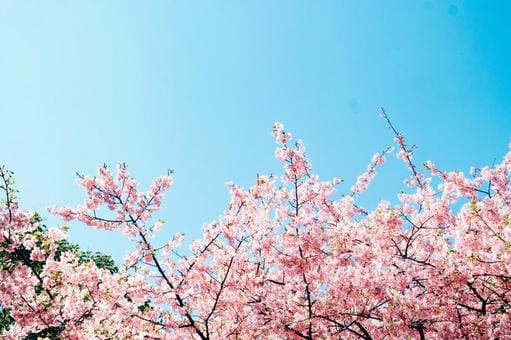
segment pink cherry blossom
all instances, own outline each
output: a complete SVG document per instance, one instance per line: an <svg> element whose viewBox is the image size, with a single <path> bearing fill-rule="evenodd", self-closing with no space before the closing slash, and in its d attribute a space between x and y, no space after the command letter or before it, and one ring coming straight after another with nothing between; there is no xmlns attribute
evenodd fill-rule
<svg viewBox="0 0 511 340"><path fill-rule="evenodd" d="M392 147L374 155L365 172L358 177L351 190L344 188L341 179L322 180L315 174L301 141L291 144L292 137L279 122L274 125L273 134L278 145L275 155L283 170L280 176L258 175L253 186L247 189L228 181L230 198L219 218L202 226L202 237L187 244L182 233L172 230L170 240L157 244L155 237L164 226L159 211L172 184L171 173L156 179L147 190L141 190L124 163L112 170L100 165L95 176L79 176L78 184L84 189L84 202L76 207L53 207L48 210L66 221L77 221L91 227L117 232L131 240L133 246L126 253L124 263L115 271L107 270L74 249L63 249L66 228L45 228L36 214L19 209L12 187L12 176L0 167L0 179L6 198L0 206L0 306L8 310L14 322L1 334L4 339L15 339L55 332L63 339L137 339L226 339L230 338L279 339L458 339L508 339L511 334L511 150L498 164L472 171L468 177L459 171L446 171L429 161L422 168L415 165L415 148L409 146L382 109L382 114L394 136L398 148L397 156L409 171L405 186L397 196L397 204L382 199L373 210L362 208L359 197L372 184ZM349 194L336 195L338 187Z"/></svg>

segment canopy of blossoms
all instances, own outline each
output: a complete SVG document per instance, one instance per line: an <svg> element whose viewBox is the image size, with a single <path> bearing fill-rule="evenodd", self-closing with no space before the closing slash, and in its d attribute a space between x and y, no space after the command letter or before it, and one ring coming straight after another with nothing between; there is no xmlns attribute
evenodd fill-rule
<svg viewBox="0 0 511 340"><path fill-rule="evenodd" d="M76 220L94 228L121 232L134 243L119 270L104 268L75 249L63 247L66 230L44 228L37 214L22 210L18 205L10 173L3 167L0 172L5 199L0 206L0 304L12 321L1 336L8 339L54 335L69 339L168 338L223 339L227 338L350 339L398 339L511 338L511 222L511 151L497 165L472 170L470 175L442 170L429 161L419 168L414 164L412 150L382 111L395 136L398 157L411 172L406 180L407 190L398 194L399 205L381 201L373 211L367 211L357 202L393 148L388 148L374 156L367 169L346 194L333 198L340 179L323 181L313 173L302 142L292 143L292 136L279 123L272 130L277 142L276 159L284 166L281 177L258 176L255 184L247 190L228 182L231 197L227 208L218 220L204 226L202 237L183 250L183 234L177 233L165 244L153 244L153 238L163 224L158 215L165 193L172 185L171 173L156 179L147 191L141 191L122 163L113 171L101 166L95 176L80 176L78 182L85 192L84 203L77 207L51 207L49 211L67 221Z"/></svg>

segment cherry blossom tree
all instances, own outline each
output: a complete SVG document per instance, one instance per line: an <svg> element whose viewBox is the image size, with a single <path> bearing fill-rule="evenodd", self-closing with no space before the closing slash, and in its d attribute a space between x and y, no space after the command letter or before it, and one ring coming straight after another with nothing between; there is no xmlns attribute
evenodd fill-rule
<svg viewBox="0 0 511 340"><path fill-rule="evenodd" d="M2 337L121 338L195 338L199 339L254 338L296 339L337 338L390 339L511 338L510 302L511 298L511 151L497 165L471 170L469 175L454 171L444 171L430 161L419 167L413 161L413 151L382 109L382 115L393 134L397 145L397 156L409 170L410 176L405 179L406 189L398 194L398 205L382 200L372 212L361 206L358 199L366 190L393 148L389 147L373 156L366 171L337 199L333 195L343 181L336 178L324 182L314 173L302 142L292 143L292 136L277 122L272 129L277 142L276 158L283 166L282 176L258 176L254 185L247 190L229 182L230 202L219 219L203 226L201 239L192 242L185 249L183 233L176 233L166 244L154 244L154 237L164 223L157 214L166 192L172 185L171 173L156 179L147 191L141 191L123 163L113 171L102 165L95 176L79 175L78 182L85 192L85 201L78 207L53 207L48 210L66 221L79 221L91 227L121 233L134 243L121 267L116 268L107 256L86 254L65 241L65 228L46 229L37 214L21 210L15 197L10 173L3 168L0 172L5 199L0 209L0 302L6 321Z"/></svg>

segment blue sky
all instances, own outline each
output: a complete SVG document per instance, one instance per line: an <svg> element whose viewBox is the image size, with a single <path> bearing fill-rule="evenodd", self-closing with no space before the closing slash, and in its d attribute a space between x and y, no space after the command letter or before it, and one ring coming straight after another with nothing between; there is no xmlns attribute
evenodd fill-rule
<svg viewBox="0 0 511 340"><path fill-rule="evenodd" d="M257 173L280 173L274 157L274 142L270 134L272 124L278 120L304 141L316 172L326 179L337 175L348 182L342 189L347 190L374 153L392 142L392 136L377 112L382 105L410 142L417 144L418 163L430 159L445 169L461 169L488 164L505 153L511 136L511 26L507 21L511 2L501 1L98 1L3 1L0 5L0 122L3 144L0 161L15 171L23 207L44 212L46 206L54 204L77 205L83 194L75 184L75 171L92 174L97 164L127 161L132 173L143 186L170 167L176 171L175 184L159 216L167 221L161 240L180 230L190 238L198 237L201 224L217 218L227 204L228 195L224 184L228 179L247 187L252 184ZM102 250L120 259L129 243L120 235L92 230L73 223L70 238L87 249ZM384 166L365 199L369 204L380 198L393 199L406 172L396 159Z"/></svg>

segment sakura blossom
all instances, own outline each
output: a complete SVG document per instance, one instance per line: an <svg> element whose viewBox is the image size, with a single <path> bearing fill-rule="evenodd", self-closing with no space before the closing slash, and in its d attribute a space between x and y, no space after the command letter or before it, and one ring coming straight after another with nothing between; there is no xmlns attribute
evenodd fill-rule
<svg viewBox="0 0 511 340"><path fill-rule="evenodd" d="M283 170L280 176L258 175L252 188L243 188L229 181L230 200L219 218L203 226L203 238L188 243L178 229L163 245L152 242L164 223L159 211L172 182L171 172L155 180L148 190L141 190L124 163L114 170L102 165L94 176L79 175L78 184L84 191L84 202L76 207L54 206L48 210L65 221L78 221L90 227L115 232L133 242L119 268L105 268L65 243L66 228L46 228L38 215L21 209L16 198L11 174L4 168L0 168L0 178L5 198L0 207L0 306L11 318L10 324L2 330L2 338L44 337L50 334L72 339L146 339L263 339L448 339L461 338L505 339L511 337L511 150L501 162L466 176L460 171L445 171L428 160L422 168L414 164L414 148L409 146L382 109L382 115L394 135L398 157L410 173L403 191L397 194L396 205L382 199L373 211L361 208L359 198L375 178L378 167L383 166L391 147L373 156L367 169L349 190L339 178L323 180L315 174L301 141L292 144L292 135L278 122L272 127L277 146L275 155Z"/></svg>

